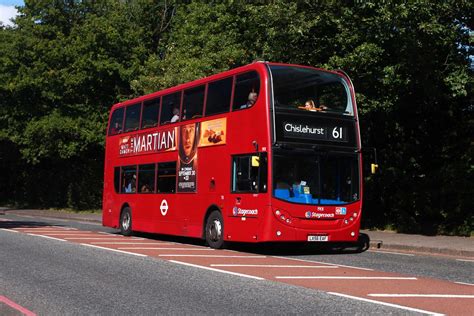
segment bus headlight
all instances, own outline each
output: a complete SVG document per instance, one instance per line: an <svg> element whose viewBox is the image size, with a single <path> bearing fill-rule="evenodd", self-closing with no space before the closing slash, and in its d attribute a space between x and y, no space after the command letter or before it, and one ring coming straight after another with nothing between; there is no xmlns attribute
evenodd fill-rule
<svg viewBox="0 0 474 316"><path fill-rule="evenodd" d="M288 215L285 211L279 210L275 210L275 212L274 213L278 220L279 220L286 224L291 224L293 221L292 217Z"/></svg>

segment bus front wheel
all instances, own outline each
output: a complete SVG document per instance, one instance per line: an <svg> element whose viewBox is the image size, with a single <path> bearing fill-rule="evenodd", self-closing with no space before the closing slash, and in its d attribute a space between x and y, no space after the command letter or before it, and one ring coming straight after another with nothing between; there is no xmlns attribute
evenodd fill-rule
<svg viewBox="0 0 474 316"><path fill-rule="evenodd" d="M126 236L130 236L132 233L132 216L130 207L126 207L122 210L120 218L120 230L122 235Z"/></svg>
<svg viewBox="0 0 474 316"><path fill-rule="evenodd" d="M219 211L213 211L209 216L206 222L205 232L205 238L208 245L212 248L216 249L220 249L225 246L224 237L224 224L222 216Z"/></svg>

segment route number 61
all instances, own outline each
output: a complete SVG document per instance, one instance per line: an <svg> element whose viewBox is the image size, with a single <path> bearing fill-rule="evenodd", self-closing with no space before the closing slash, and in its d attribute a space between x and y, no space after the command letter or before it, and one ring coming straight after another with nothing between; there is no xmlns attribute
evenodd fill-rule
<svg viewBox="0 0 474 316"><path fill-rule="evenodd" d="M333 132L332 130L332 135L334 139L342 139L343 137L343 128L341 127L334 127Z"/></svg>

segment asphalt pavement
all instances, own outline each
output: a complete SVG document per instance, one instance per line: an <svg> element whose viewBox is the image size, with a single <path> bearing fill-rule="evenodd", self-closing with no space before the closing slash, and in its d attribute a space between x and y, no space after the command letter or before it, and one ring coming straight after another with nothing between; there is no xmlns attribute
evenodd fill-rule
<svg viewBox="0 0 474 316"><path fill-rule="evenodd" d="M427 236L415 234L402 234L389 231L380 231L362 230L361 233L366 234L369 238L370 248L385 251L400 251L436 255L459 256L470 258L474 258L474 237L442 236ZM84 222L101 223L102 218L101 214L85 213L77 213L52 210L22 209L18 209L0 208L0 212L21 216L42 217L46 218L67 219L75 220Z"/></svg>

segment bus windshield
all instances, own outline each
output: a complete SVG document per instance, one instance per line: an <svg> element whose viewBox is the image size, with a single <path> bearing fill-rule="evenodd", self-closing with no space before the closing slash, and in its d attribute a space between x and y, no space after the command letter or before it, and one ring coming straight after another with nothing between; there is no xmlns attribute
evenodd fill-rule
<svg viewBox="0 0 474 316"><path fill-rule="evenodd" d="M356 155L334 155L326 154L322 155L312 154L291 153L279 154L274 155L273 177L274 197L296 203L319 205L336 205L350 203L359 199L359 180L358 161Z"/></svg>
<svg viewBox="0 0 474 316"><path fill-rule="evenodd" d="M339 76L331 73L308 68L285 66L274 66L270 66L273 82L274 103L276 110L285 109L314 112L319 112L338 113L346 115L354 115L354 112L347 83Z"/></svg>

